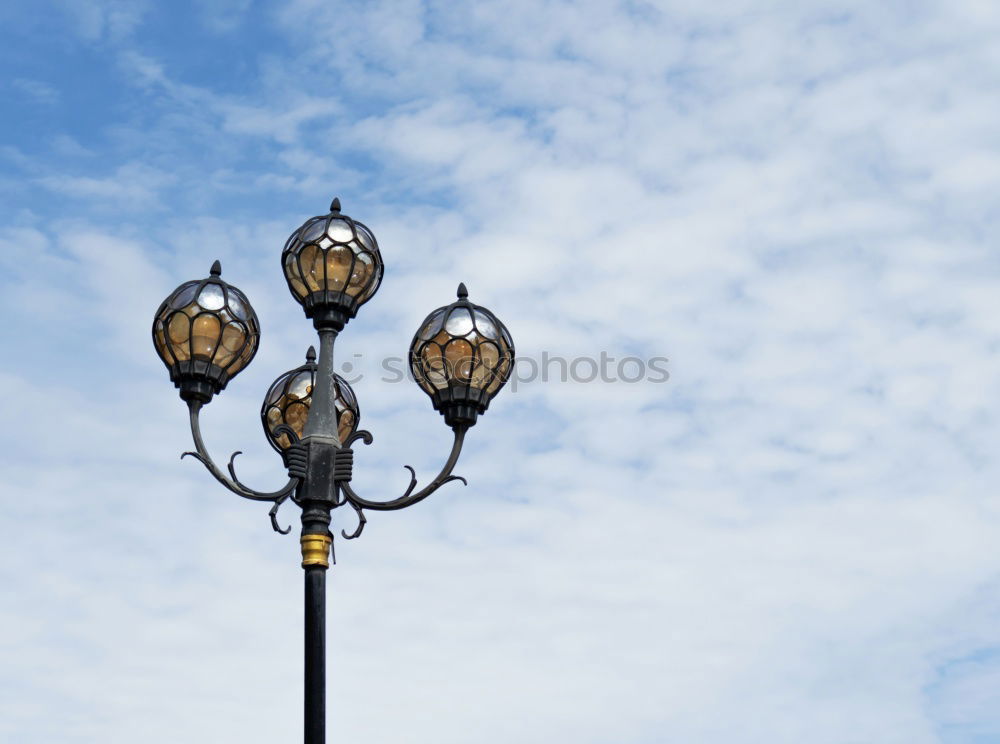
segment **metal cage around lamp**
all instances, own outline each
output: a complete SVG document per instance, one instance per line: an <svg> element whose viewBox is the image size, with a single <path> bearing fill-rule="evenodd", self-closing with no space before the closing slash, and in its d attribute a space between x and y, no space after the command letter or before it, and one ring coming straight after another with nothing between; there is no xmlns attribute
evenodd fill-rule
<svg viewBox="0 0 1000 744"><path fill-rule="evenodd" d="M341 213L339 199L334 199L329 214L311 218L289 237L281 256L282 266L289 288L317 329L331 328L339 331L376 292L382 280L384 265L375 237L367 226Z"/></svg>
<svg viewBox="0 0 1000 744"><path fill-rule="evenodd" d="M422 323L413 340L410 350L410 364L415 380L431 398L434 408L440 412L449 426L474 426L478 415L486 411L490 402L509 379L512 370L515 350L509 331L491 311L468 301L468 293L464 283L459 285L456 302L433 311Z"/></svg>
<svg viewBox="0 0 1000 744"><path fill-rule="evenodd" d="M275 450L283 454L293 444L302 439L312 400L318 367L314 347L309 347L305 364L282 375L273 382L265 396L261 412L261 419L268 441ZM334 373L335 401L338 439L344 443L357 429L360 419L359 405L352 389L345 379Z"/></svg>
<svg viewBox="0 0 1000 744"><path fill-rule="evenodd" d="M240 290L221 279L221 263L215 260L208 278L183 283L162 302L154 318L152 333L156 351L170 372L170 378L186 401L196 400L206 404L217 393L222 391L230 380L250 363L257 351L260 335L259 321L247 298Z"/></svg>

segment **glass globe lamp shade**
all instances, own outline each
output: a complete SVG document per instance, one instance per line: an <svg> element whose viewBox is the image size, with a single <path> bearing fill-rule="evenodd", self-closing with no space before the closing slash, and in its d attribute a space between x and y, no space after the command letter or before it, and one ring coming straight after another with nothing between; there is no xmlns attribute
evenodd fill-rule
<svg viewBox="0 0 1000 744"><path fill-rule="evenodd" d="M187 401L209 402L214 394L221 392L230 380L250 363L258 348L260 335L259 321L247 298L240 290L221 279L221 264L217 261L212 265L209 278L187 282L178 287L160 306L154 318L152 333L155 350L169 370L171 380L179 390L181 398Z"/></svg>
<svg viewBox="0 0 1000 744"><path fill-rule="evenodd" d="M339 331L376 292L383 276L384 266L375 237L366 226L341 213L339 199L334 199L330 214L311 218L290 236L282 252L282 267L291 293L302 306L317 329L331 328Z"/></svg>
<svg viewBox="0 0 1000 744"><path fill-rule="evenodd" d="M434 408L440 412L449 426L472 426L508 380L512 370L515 350L509 331L490 310L469 302L465 284L459 284L457 301L434 311L422 323L410 346L410 364L415 380L431 398Z"/></svg>
<svg viewBox="0 0 1000 744"><path fill-rule="evenodd" d="M261 418L265 433L272 447L282 455L295 442L302 438L309 412L318 367L314 349L310 346L305 364L282 375L272 383L265 397L261 412ZM357 430L360 414L356 396L346 380L334 374L335 394L334 402L338 427L338 437L342 443Z"/></svg>

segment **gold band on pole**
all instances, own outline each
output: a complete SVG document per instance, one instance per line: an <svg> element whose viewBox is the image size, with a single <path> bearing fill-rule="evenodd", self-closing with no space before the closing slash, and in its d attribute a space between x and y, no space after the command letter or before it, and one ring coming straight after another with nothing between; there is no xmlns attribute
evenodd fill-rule
<svg viewBox="0 0 1000 744"><path fill-rule="evenodd" d="M300 541L302 556L302 567L305 568L311 566L321 566L325 568L329 568L329 563L330 547L332 543L332 537L328 535L315 534L301 535Z"/></svg>

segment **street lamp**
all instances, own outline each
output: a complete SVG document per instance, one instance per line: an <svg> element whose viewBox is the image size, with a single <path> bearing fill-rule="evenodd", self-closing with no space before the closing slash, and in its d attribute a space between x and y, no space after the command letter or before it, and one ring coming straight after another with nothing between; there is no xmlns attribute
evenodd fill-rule
<svg viewBox="0 0 1000 744"><path fill-rule="evenodd" d="M390 511L412 506L449 481L465 479L452 474L468 431L510 377L515 351L509 332L492 312L469 301L465 284L459 284L457 301L431 312L420 326L410 346L409 363L414 377L454 433L453 447L440 473L419 491L414 469L404 495L389 501L372 501L357 494L351 485L354 441L373 442L371 433L358 429L360 414L356 396L346 381L334 373L333 348L337 335L379 288L385 267L375 237L368 227L341 213L339 199L334 199L329 214L308 220L290 236L282 252L281 265L290 290L319 334L319 358L311 346L304 364L279 376L265 394L260 416L268 441L281 455L290 478L285 486L274 492L259 492L245 485L236 475L233 454L224 472L209 455L201 435L199 413L253 359L260 341L260 323L245 294L222 279L220 262L213 263L209 278L183 283L160 306L153 321L153 343L188 409L195 451L184 454L197 458L220 483L241 497L272 504L269 514L273 530L285 535L291 530L278 525L279 506L290 499L302 509L301 553L305 579L305 659L304 744L322 744L325 740L325 577L332 549L331 510L347 505L357 514L357 527L343 538L358 538L367 523L365 511Z"/></svg>

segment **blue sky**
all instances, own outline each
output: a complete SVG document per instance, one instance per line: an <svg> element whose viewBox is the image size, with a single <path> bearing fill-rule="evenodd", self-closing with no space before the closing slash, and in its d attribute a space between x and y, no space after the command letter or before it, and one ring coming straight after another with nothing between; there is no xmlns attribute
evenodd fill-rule
<svg viewBox="0 0 1000 744"><path fill-rule="evenodd" d="M405 513L374 514L358 543L340 543L330 579L330 734L354 742L682 742L686 744L967 744L1000 740L1000 475L993 452L1000 433L1000 256L996 250L1000 177L1000 10L991 2L520 2L77 2L8 2L0 10L0 135L0 306L4 312L3 511L0 533L0 739L13 742L148 742L293 740L300 732L301 581L296 540L271 534L264 509L226 493L190 459L184 411L148 338L153 311L168 292L222 260L224 277L248 293L264 328L259 356L204 413L206 439L217 459L240 448L241 476L263 490L283 483L279 462L257 427L260 401L272 379L298 364L314 336L280 276L278 257L286 236L339 195L346 212L373 228L387 265L383 286L338 341L338 354L363 376L354 386L375 444L356 453L355 486L367 497L394 497L407 485L406 462L426 479L447 455L449 433L416 385L381 380L380 360L403 354L421 318L452 298L459 279L512 330L524 373L546 353L576 358L668 357L669 382L523 381L504 391L472 433L457 472L468 477Z"/></svg>

